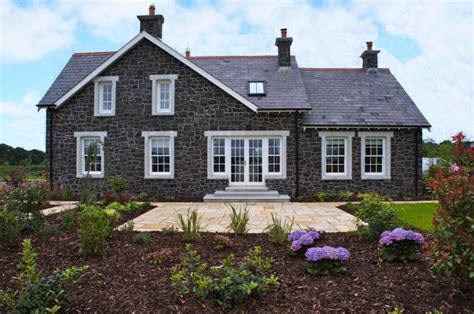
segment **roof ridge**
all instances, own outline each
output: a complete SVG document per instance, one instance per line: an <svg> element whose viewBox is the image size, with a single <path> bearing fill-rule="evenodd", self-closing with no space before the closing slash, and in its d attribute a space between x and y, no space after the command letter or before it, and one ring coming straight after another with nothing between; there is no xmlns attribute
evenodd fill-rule
<svg viewBox="0 0 474 314"><path fill-rule="evenodd" d="M105 51L103 52L77 52L73 53L73 56L93 56L108 55L112 55L116 53L116 51Z"/></svg>
<svg viewBox="0 0 474 314"><path fill-rule="evenodd" d="M312 68L300 67L299 69L302 71L325 71L344 72L365 72L365 69L361 68ZM390 69L388 68L378 68L379 71L382 72L390 73Z"/></svg>
<svg viewBox="0 0 474 314"><path fill-rule="evenodd" d="M247 55L243 55L241 56L191 56L190 59L242 59L261 58L276 58L279 56L275 55L257 55L251 56Z"/></svg>

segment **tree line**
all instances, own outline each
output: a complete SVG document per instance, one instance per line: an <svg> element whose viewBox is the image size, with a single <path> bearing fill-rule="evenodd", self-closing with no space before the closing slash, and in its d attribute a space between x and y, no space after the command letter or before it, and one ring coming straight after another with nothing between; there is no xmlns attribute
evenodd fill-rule
<svg viewBox="0 0 474 314"><path fill-rule="evenodd" d="M0 165L22 166L35 165L39 165L43 163L45 159L45 152L35 149L29 150L19 147L14 148L6 144L1 143L0 146Z"/></svg>

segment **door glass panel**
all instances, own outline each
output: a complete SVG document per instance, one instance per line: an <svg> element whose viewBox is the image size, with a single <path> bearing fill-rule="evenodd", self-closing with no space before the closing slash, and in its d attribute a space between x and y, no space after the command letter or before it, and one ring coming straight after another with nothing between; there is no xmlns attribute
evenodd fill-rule
<svg viewBox="0 0 474 314"><path fill-rule="evenodd" d="M245 148L243 139L232 139L231 142L231 182L245 182L245 155L244 150Z"/></svg>
<svg viewBox="0 0 474 314"><path fill-rule="evenodd" d="M262 150L262 139L250 139L249 142L249 182L262 182L263 177L262 176L262 155L263 157Z"/></svg>

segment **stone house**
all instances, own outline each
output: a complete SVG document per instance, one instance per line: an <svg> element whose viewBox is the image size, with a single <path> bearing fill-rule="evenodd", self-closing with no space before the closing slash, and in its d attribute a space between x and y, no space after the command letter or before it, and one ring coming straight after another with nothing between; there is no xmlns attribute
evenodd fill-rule
<svg viewBox="0 0 474 314"><path fill-rule="evenodd" d="M47 176L53 188L67 188L79 193L81 178L90 174L92 183L98 191L105 192L107 178L120 175L127 180L130 192L179 199L230 200L282 200L328 191L376 192L398 196L418 194L420 190L422 128L431 127L389 69L378 67L377 50L373 50L371 41L361 56L363 65L359 68L300 68L290 50L293 40L284 28L275 42L279 54L272 56L191 56L188 50L184 56L162 41L164 18L151 5L149 15L139 16L140 32L120 49L113 52L74 53L64 68L37 106L47 110L46 136ZM91 158L91 147L97 147Z"/></svg>

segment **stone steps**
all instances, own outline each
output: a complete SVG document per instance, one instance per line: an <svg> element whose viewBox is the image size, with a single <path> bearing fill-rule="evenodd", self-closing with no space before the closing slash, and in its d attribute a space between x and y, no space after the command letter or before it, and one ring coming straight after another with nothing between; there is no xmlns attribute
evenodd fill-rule
<svg viewBox="0 0 474 314"><path fill-rule="evenodd" d="M266 187L228 187L223 191L217 191L212 194L207 194L203 197L204 202L285 202L290 200L290 197L287 195L283 195L276 191L270 190Z"/></svg>

